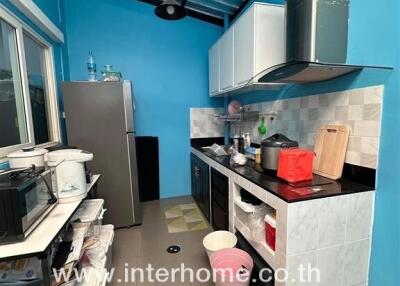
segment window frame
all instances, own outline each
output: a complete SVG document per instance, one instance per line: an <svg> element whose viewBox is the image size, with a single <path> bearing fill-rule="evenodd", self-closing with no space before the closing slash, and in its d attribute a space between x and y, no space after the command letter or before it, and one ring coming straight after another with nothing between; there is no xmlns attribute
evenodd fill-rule
<svg viewBox="0 0 400 286"><path fill-rule="evenodd" d="M60 115L58 103L58 97L56 76L55 71L54 50L51 44L15 15L2 5L0 5L0 19L7 23L15 29L18 60L24 104L26 125L28 136L28 143L23 143L5 147L0 147L0 161L10 153L26 147L47 147L56 145L61 142L61 136ZM45 70L44 71L46 95L46 107L50 141L36 146L35 142L34 131L30 99L29 86L24 43L24 33L36 41L43 49Z"/></svg>

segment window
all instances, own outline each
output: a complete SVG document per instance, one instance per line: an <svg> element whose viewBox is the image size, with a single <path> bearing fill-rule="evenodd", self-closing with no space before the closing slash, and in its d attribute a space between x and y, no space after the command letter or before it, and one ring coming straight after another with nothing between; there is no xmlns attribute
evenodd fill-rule
<svg viewBox="0 0 400 286"><path fill-rule="evenodd" d="M51 144L60 141L59 117L55 81L52 48L48 43L10 13L0 6L0 158L15 150L30 146Z"/></svg>
<svg viewBox="0 0 400 286"><path fill-rule="evenodd" d="M28 143L28 136L22 88L22 83L20 75L19 63L17 51L16 30L4 21L0 20L0 128L1 132L0 141L0 148L3 147Z"/></svg>
<svg viewBox="0 0 400 286"><path fill-rule="evenodd" d="M26 65L28 77L29 91L34 131L35 141L36 144L42 144L50 141L50 133L48 121L48 105L46 101L48 97L46 86L47 86L46 78L44 72L46 70L45 57L45 52L44 47L24 32L24 42L26 61Z"/></svg>

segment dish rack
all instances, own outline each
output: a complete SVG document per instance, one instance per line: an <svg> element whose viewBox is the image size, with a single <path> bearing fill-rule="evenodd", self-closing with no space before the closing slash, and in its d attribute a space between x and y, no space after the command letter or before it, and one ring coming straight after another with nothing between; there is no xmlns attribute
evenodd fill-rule
<svg viewBox="0 0 400 286"><path fill-rule="evenodd" d="M259 111L251 111L241 110L240 112L236 113L231 113L215 115L215 118L221 121L228 122L241 122L252 121L256 121L258 120L260 115Z"/></svg>

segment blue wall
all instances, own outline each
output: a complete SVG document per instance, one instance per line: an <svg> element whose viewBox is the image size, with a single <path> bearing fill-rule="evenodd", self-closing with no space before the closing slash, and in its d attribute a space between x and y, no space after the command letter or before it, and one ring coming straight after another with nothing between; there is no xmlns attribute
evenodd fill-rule
<svg viewBox="0 0 400 286"><path fill-rule="evenodd" d="M360 1L352 0L350 7L349 38L347 63L366 65L388 66L393 67L393 71L367 69L358 74L326 83L321 84L289 86L280 91L258 92L236 97L244 103L252 103L273 100L279 98L287 98L355 88L379 84L385 84L382 125L381 132L379 166L377 177L377 186L375 210L375 219L370 271L369 286L399 286L400 254L400 193L399 189L400 183L400 153L398 147L400 143L400 71L400 2L396 0L386 1L384 5L374 0L366 0Z"/></svg>
<svg viewBox="0 0 400 286"><path fill-rule="evenodd" d="M373 0L366 0L362 1L353 1L351 7L349 60L357 61L361 63L388 65L394 66L394 70L385 85L383 116L380 145L380 155L378 171L378 181L377 185L375 219L370 277L370 286L392 286L399 285L400 255L399 243L400 239L400 194L399 190L400 182L399 170L400 166L400 153L398 147L400 143L400 114L399 110L400 102L400 75L399 71L400 65L400 38L400 4L398 0L385 1L385 5L379 5Z"/></svg>
<svg viewBox="0 0 400 286"><path fill-rule="evenodd" d="M166 22L154 17L153 7L132 1L90 0L85 1L65 0L68 26L67 33L69 48L72 79L84 79L86 54L90 50L94 51L99 66L110 63L123 72L125 78L130 79L134 82L138 107L137 126L139 135L160 135L162 196L170 196L189 193L189 120L188 107L222 106L221 100L209 100L207 96L207 49L221 33L223 29L188 18L178 22ZM394 71L390 74L384 71L379 72L368 70L348 78L321 85L290 87L279 92L268 92L254 93L240 98L252 102L259 102L281 97L290 97L371 85L383 82L386 78L381 136L373 245L369 286L393 286L398 285L397 275L400 268L400 212L400 193L397 189L400 185L400 157L398 149L400 142L400 75L399 71L400 65L400 3L396 0L385 1L385 5L378 4L376 0L353 1L351 3L348 63L375 65L385 65L394 67ZM34 0L64 32L65 26L62 16L64 12L64 0L58 5L57 1ZM67 54L63 45L54 44L56 62L57 78L62 79L62 64L68 72ZM0 2L15 11L8 0L0 0ZM56 21L61 14L61 22ZM92 11L91 5L96 6Z"/></svg>
<svg viewBox="0 0 400 286"><path fill-rule="evenodd" d="M124 79L132 80L137 109L136 118L137 135L145 135L158 136L160 144L160 165L161 197L167 197L190 194L190 169L189 160L190 148L189 107L222 106L222 100L209 100L208 95L208 48L221 34L223 28L188 17L176 22L159 19L154 14L154 6L137 1L89 0L65 0L70 71L71 80L86 79L86 59L88 51L93 51L100 71L105 64L111 64L123 74Z"/></svg>

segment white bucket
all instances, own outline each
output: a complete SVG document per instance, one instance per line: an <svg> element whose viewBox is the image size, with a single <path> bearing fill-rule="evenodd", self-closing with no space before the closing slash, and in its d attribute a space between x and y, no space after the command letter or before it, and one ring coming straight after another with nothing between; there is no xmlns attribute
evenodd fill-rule
<svg viewBox="0 0 400 286"><path fill-rule="evenodd" d="M234 248L236 246L237 242L237 238L233 233L226 231L216 231L211 233L204 237L203 241L203 245L209 257L215 252L219 250L230 248Z"/></svg>

